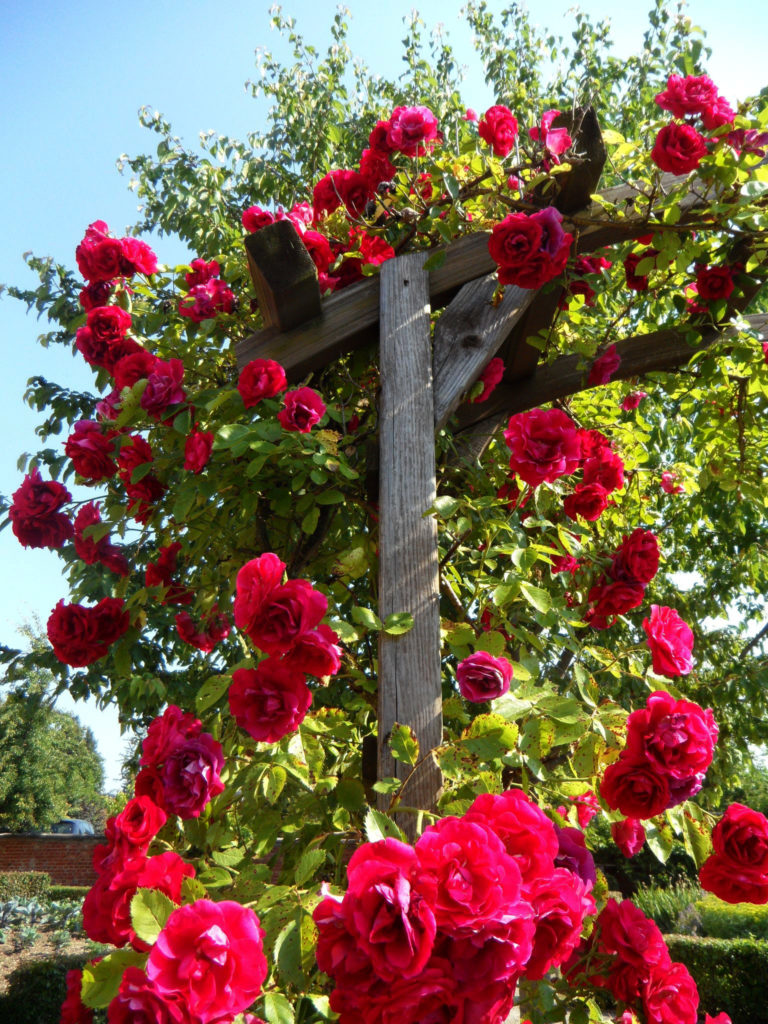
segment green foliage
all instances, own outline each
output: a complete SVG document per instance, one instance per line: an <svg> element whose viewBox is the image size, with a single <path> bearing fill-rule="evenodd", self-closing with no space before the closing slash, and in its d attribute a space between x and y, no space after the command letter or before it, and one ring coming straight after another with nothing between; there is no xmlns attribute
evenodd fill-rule
<svg viewBox="0 0 768 1024"><path fill-rule="evenodd" d="M680 917L692 904L698 906L702 893L698 885L683 881L679 882L668 888L657 886L640 886L632 897L632 901L648 916L652 918L663 932L672 933L679 930L678 923Z"/></svg>
<svg viewBox="0 0 768 1024"><path fill-rule="evenodd" d="M666 938L672 960L684 963L696 981L702 1006L712 1015L725 1011L733 1020L748 1024L765 1024L768 1020L768 1005L764 999L766 973L768 969L768 943L753 939L715 939L673 935Z"/></svg>
<svg viewBox="0 0 768 1024"><path fill-rule="evenodd" d="M82 901L89 890L88 886L75 886L51 885L48 894L49 898L53 901Z"/></svg>
<svg viewBox="0 0 768 1024"><path fill-rule="evenodd" d="M15 898L22 899L37 897L44 898L52 895L51 880L50 875L44 872L30 871L11 871L7 872L0 872L0 902Z"/></svg>
<svg viewBox="0 0 768 1024"><path fill-rule="evenodd" d="M82 955L69 955L50 960L27 962L15 969L10 976L6 993L0 996L0 1018L4 1024L59 1024L62 1003L66 995L66 975L69 970L82 968L87 959ZM93 1024L103 1024L105 1018L97 1015Z"/></svg>
<svg viewBox="0 0 768 1024"><path fill-rule="evenodd" d="M703 898L696 899L696 908L700 916L704 934L713 938L729 939L738 938L750 938L768 940L768 905L729 904L710 894L706 894Z"/></svg>

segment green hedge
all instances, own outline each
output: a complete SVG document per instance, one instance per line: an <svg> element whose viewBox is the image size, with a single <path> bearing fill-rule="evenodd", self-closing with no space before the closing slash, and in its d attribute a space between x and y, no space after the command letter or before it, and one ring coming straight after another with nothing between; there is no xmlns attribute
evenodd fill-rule
<svg viewBox="0 0 768 1024"><path fill-rule="evenodd" d="M766 980L768 976L768 943L753 939L719 939L672 935L665 936L672 960L684 963L696 981L700 996L700 1015L706 1012L713 1016L724 1010L737 1024L768 1024L768 1000L766 996Z"/></svg>
<svg viewBox="0 0 768 1024"><path fill-rule="evenodd" d="M50 875L44 872L28 871L12 871L8 872L0 872L0 902L15 898L47 897L51 886L51 880Z"/></svg>
<svg viewBox="0 0 768 1024"><path fill-rule="evenodd" d="M710 937L723 939L744 938L752 938L768 940L768 905L729 904L712 895L708 895L696 901L695 905L700 917L704 934Z"/></svg>
<svg viewBox="0 0 768 1024"><path fill-rule="evenodd" d="M52 885L47 895L50 901L74 900L82 901L90 890L88 886L76 886Z"/></svg>
<svg viewBox="0 0 768 1024"><path fill-rule="evenodd" d="M4 1024L59 1024L62 1004L66 995L66 975L69 970L82 967L90 958L85 954L60 956L53 960L29 962L21 965L10 975L6 994L0 997L0 1021ZM94 1024L100 1024L106 1019L100 1010L94 1018Z"/></svg>

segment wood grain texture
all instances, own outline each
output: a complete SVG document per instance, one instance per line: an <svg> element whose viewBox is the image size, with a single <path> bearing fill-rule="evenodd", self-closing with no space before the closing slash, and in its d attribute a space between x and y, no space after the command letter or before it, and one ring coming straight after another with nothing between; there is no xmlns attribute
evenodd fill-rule
<svg viewBox="0 0 768 1024"><path fill-rule="evenodd" d="M249 267L258 303L265 323L283 332L321 314L321 296L316 268L294 225L287 219L273 223L245 237L245 243Z"/></svg>
<svg viewBox="0 0 768 1024"><path fill-rule="evenodd" d="M496 276L489 275L464 285L435 325L433 354L434 408L435 429L440 429L459 405L463 395L478 378L481 372L523 316L536 295L535 291L512 287L505 288L501 303L494 308L491 301L497 286Z"/></svg>
<svg viewBox="0 0 768 1024"><path fill-rule="evenodd" d="M439 574L436 521L422 514L434 503L436 492L428 275L422 270L425 254L409 254L385 263L381 273L380 401L379 580L380 617L405 610L414 616L414 627L402 636L379 635L379 776L405 778L411 769L392 758L386 742L395 722L409 725L417 736L422 757L442 742L442 713L439 614ZM403 790L403 804L432 810L439 793L442 776L428 755Z"/></svg>

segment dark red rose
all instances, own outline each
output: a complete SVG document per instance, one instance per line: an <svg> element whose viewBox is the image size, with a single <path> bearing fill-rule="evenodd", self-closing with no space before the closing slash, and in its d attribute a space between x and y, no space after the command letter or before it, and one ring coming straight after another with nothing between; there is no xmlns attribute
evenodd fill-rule
<svg viewBox="0 0 768 1024"><path fill-rule="evenodd" d="M651 158L661 170L675 174L685 174L696 169L707 152L705 139L690 125L671 123L660 130L651 153Z"/></svg>
<svg viewBox="0 0 768 1024"><path fill-rule="evenodd" d="M596 386L608 383L612 378L618 369L621 362L621 358L616 349L616 345L612 344L601 356L594 360L590 368L588 379L588 386Z"/></svg>
<svg viewBox="0 0 768 1024"><path fill-rule="evenodd" d="M117 472L117 466L113 458L115 451L114 438L104 434L98 423L87 419L76 422L74 430L65 443L65 453L71 460L76 472L88 482L97 482L113 477Z"/></svg>
<svg viewBox="0 0 768 1024"><path fill-rule="evenodd" d="M148 379L158 361L157 357L143 348L138 351L122 357L114 364L113 369L116 390L120 392L127 387L132 388L139 380Z"/></svg>
<svg viewBox="0 0 768 1024"><path fill-rule="evenodd" d="M524 213L514 213L509 215L493 227L488 244L489 252L493 260L502 268L521 268L541 250L543 230L540 224Z"/></svg>
<svg viewBox="0 0 768 1024"><path fill-rule="evenodd" d="M642 604L645 591L645 584L618 581L609 583L605 576L589 590L588 599L592 606L586 620L595 628L600 629L608 628L618 615L622 615Z"/></svg>
<svg viewBox="0 0 768 1024"><path fill-rule="evenodd" d="M161 776L163 791L163 803L165 810L184 819L197 818L211 800L225 789L220 777L224 765L222 746L209 733L201 732L198 736L179 740L165 753Z"/></svg>
<svg viewBox="0 0 768 1024"><path fill-rule="evenodd" d="M162 764L169 751L179 743L199 736L202 731L202 722L191 713L182 711L177 705L169 705L162 715L155 718L148 727L147 735L142 744L142 754L139 763L144 766Z"/></svg>
<svg viewBox="0 0 768 1024"><path fill-rule="evenodd" d="M659 769L645 760L634 760L622 755L619 760L606 769L600 787L600 795L612 809L621 811L625 816L645 820L663 812L670 804L670 790L666 774L661 773Z"/></svg>
<svg viewBox="0 0 768 1024"><path fill-rule="evenodd" d="M200 258L194 258L190 264L190 271L185 273L185 282L189 288L206 283L212 278L218 277L220 273L220 264L215 260L206 261Z"/></svg>
<svg viewBox="0 0 768 1024"><path fill-rule="evenodd" d="M478 133L485 142L492 147L494 155L502 158L508 155L514 147L518 132L518 122L510 110L505 105L494 105L487 110L480 120L478 126Z"/></svg>
<svg viewBox="0 0 768 1024"><path fill-rule="evenodd" d="M566 515L575 520L580 516L589 521L596 521L609 504L608 491L598 483L587 484L583 483L577 485L573 493L565 497L563 507Z"/></svg>
<svg viewBox="0 0 768 1024"><path fill-rule="evenodd" d="M326 406L319 394L311 388L303 387L293 391L287 392L284 399L284 407L278 414L277 419L286 431L308 433L317 422L322 418L326 411Z"/></svg>
<svg viewBox="0 0 768 1024"><path fill-rule="evenodd" d="M195 429L186 437L184 453L184 468L198 475L208 463L212 450L214 439L214 433Z"/></svg>
<svg viewBox="0 0 768 1024"><path fill-rule="evenodd" d="M479 403L487 401L504 376L505 368L504 361L500 358L496 357L491 360L480 375L479 382L483 384L483 389L481 393L471 400L474 403Z"/></svg>
<svg viewBox="0 0 768 1024"><path fill-rule="evenodd" d="M359 166L359 171L371 193L373 193L381 182L389 181L396 175L396 169L385 153L378 150L368 148L363 150Z"/></svg>
<svg viewBox="0 0 768 1024"><path fill-rule="evenodd" d="M272 591L257 615L250 619L246 632L253 643L267 654L278 656L284 654L303 636L316 628L327 610L327 598L307 581L293 578ZM236 601L235 612L237 622L238 606Z"/></svg>
<svg viewBox="0 0 768 1024"><path fill-rule="evenodd" d="M112 293L112 287L110 283L105 281L86 285L79 294L79 301L84 310L88 311L99 306L106 306L108 300Z"/></svg>
<svg viewBox="0 0 768 1024"><path fill-rule="evenodd" d="M728 298L734 290L733 271L729 266L697 267L696 285L699 297L706 301L715 301Z"/></svg>
<svg viewBox="0 0 768 1024"><path fill-rule="evenodd" d="M747 902L755 904L768 904L768 819L762 814L738 802L728 806L725 813L712 831L714 851L702 867L699 876L702 887L729 903Z"/></svg>
<svg viewBox="0 0 768 1024"><path fill-rule="evenodd" d="M624 535L622 542L614 554L609 572L612 580L633 583L648 584L655 576L658 570L660 552L657 537L653 532L639 528L628 535Z"/></svg>
<svg viewBox="0 0 768 1024"><path fill-rule="evenodd" d="M188 612L181 612L176 615L175 620L177 631L182 640L208 654L224 639L230 634L230 623L226 616L219 612L215 604L210 612L204 616L199 625L196 624Z"/></svg>
<svg viewBox="0 0 768 1024"><path fill-rule="evenodd" d="M268 658L259 664L255 670L239 669L234 671L229 692L229 702L230 712L240 728L258 741L274 743L286 735L295 731L303 720L311 704L312 694L306 683L304 675L282 661L272 658Z"/></svg>
<svg viewBox="0 0 768 1024"><path fill-rule="evenodd" d="M90 608L77 604L65 605L63 600L59 601L48 619L47 634L57 659L73 667L84 667L106 656L111 645L127 631L130 625L130 614L124 607L124 601L119 598L104 598L94 607Z"/></svg>
<svg viewBox="0 0 768 1024"><path fill-rule="evenodd" d="M181 359L172 359L168 361L157 359L153 365L140 401L141 407L156 419L160 419L167 408L171 405L177 405L185 401L186 393L182 385L184 373L184 366Z"/></svg>
<svg viewBox="0 0 768 1024"><path fill-rule="evenodd" d="M320 678L336 674L340 668L342 652L338 644L338 635L329 627L321 623L316 629L299 635L284 657L284 662L297 670Z"/></svg>
<svg viewBox="0 0 768 1024"><path fill-rule="evenodd" d="M240 372L237 387L246 408L250 408L265 398L270 398L274 397L287 387L286 375L283 367L275 361L270 359L256 359L248 363Z"/></svg>
<svg viewBox="0 0 768 1024"><path fill-rule="evenodd" d="M630 253L623 262L627 287L636 291L644 291L648 289L649 283L647 273L639 276L636 272L640 262L658 255L658 250L651 248L647 248L639 252Z"/></svg>
<svg viewBox="0 0 768 1024"><path fill-rule="evenodd" d="M603 969L607 969L607 976L591 979L601 987L607 987L620 1000L631 1003L638 999L653 972L670 966L670 957L662 934L657 925L629 900L624 900L620 903L611 897L598 917L592 941L599 955L598 965L606 954L611 958Z"/></svg>
<svg viewBox="0 0 768 1024"><path fill-rule="evenodd" d="M90 502L81 507L75 519L74 528L75 532L74 537L75 550L81 559L87 564L102 564L111 571L123 577L130 575L130 567L126 557L122 553L119 548L110 542L108 534L100 537L96 541L92 535L85 536L85 532L88 527L99 525L101 521L100 511L97 503Z"/></svg>
<svg viewBox="0 0 768 1024"><path fill-rule="evenodd" d="M699 882L704 890L712 893L722 900L729 903L748 903L760 906L768 903L768 873L759 873L741 868L730 859L714 852L704 863L699 872Z"/></svg>
<svg viewBox="0 0 768 1024"><path fill-rule="evenodd" d="M59 1024L92 1024L94 1011L83 1004L81 996L82 984L82 969L72 969L67 972L66 979L66 997L61 1007L61 1013Z"/></svg>
<svg viewBox="0 0 768 1024"><path fill-rule="evenodd" d="M74 527L67 515L59 510L71 499L71 494L64 486L56 481L43 481L39 471L35 466L25 477L21 485L13 494L9 514L13 533L24 547L58 549L74 535Z"/></svg>
<svg viewBox="0 0 768 1024"><path fill-rule="evenodd" d="M194 593L173 579L177 569L177 558L182 546L179 541L160 548L158 557L156 561L148 563L145 572L145 586L150 587L162 587L166 590L161 599L161 603L165 605L178 604L183 605L190 604L194 599Z"/></svg>
<svg viewBox="0 0 768 1024"><path fill-rule="evenodd" d="M622 821L611 823L611 834L614 841L626 858L633 858L642 848L645 841L645 830L641 820L629 817Z"/></svg>

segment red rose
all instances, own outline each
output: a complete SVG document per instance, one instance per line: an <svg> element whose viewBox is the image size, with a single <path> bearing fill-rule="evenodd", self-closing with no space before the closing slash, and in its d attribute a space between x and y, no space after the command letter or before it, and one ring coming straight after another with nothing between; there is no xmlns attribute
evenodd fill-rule
<svg viewBox="0 0 768 1024"><path fill-rule="evenodd" d="M325 404L318 393L309 387L303 387L293 391L287 392L284 399L284 407L276 417L286 431L308 433L311 429L323 416L326 410Z"/></svg>
<svg viewBox="0 0 768 1024"><path fill-rule="evenodd" d="M142 744L141 765L159 765L164 761L167 754L177 743L199 736L202 731L202 723L193 714L183 711L176 705L170 705L161 716L156 717L149 725L147 735Z"/></svg>
<svg viewBox="0 0 768 1024"><path fill-rule="evenodd" d="M605 772L600 787L600 794L609 807L619 811L627 817L642 819L652 818L666 809L670 803L670 790L666 775L660 774L657 768L645 760L632 760L627 757L621 757L618 761L608 767Z"/></svg>
<svg viewBox="0 0 768 1024"><path fill-rule="evenodd" d="M528 917L531 911L521 896L522 878L515 860L508 854L502 841L487 825L465 818L445 817L427 828L415 846L420 865L419 880L422 890L433 905L437 928L449 935L466 935L509 916Z"/></svg>
<svg viewBox="0 0 768 1024"><path fill-rule="evenodd" d="M503 285L507 284L526 289L534 290L539 288L553 278L559 271L553 273L552 262L546 253L539 251L528 257L522 265L516 267L500 266L498 272L499 283Z"/></svg>
<svg viewBox="0 0 768 1024"><path fill-rule="evenodd" d="M639 252L630 253L623 262L627 287L636 291L644 291L648 289L649 282L647 274L639 276L636 272L638 265L642 260L649 259L658 255L658 250L651 248L647 248Z"/></svg>
<svg viewBox="0 0 768 1024"><path fill-rule="evenodd" d="M643 1004L648 1024L696 1024L699 996L695 981L682 963L672 963L653 969L643 993Z"/></svg>
<svg viewBox="0 0 768 1024"><path fill-rule="evenodd" d="M514 147L518 132L518 122L510 110L505 105L493 105L485 112L478 125L478 132L480 136L492 149L495 156L505 158Z"/></svg>
<svg viewBox="0 0 768 1024"><path fill-rule="evenodd" d="M316 223L323 213L332 214L339 206L344 205L351 216L356 218L362 215L366 205L374 194L374 189L368 179L358 172L344 169L337 169L324 176L315 186L313 192L313 218Z"/></svg>
<svg viewBox="0 0 768 1024"><path fill-rule="evenodd" d="M685 174L697 168L707 152L705 139L690 125L673 123L666 126L660 130L651 153L651 158L661 170L675 174Z"/></svg>
<svg viewBox="0 0 768 1024"><path fill-rule="evenodd" d="M690 673L693 667L692 654L694 639L693 632L674 609L664 606L652 605L650 619L644 619L642 624L652 656L653 672L672 678Z"/></svg>
<svg viewBox="0 0 768 1024"><path fill-rule="evenodd" d="M533 950L526 966L524 976L530 980L541 980L551 967L558 966L568 959L579 943L585 915L595 912L595 905L586 885L577 875L565 868L556 868L549 878L540 878L532 885L529 896L533 906L535 927Z"/></svg>
<svg viewBox="0 0 768 1024"><path fill-rule="evenodd" d="M705 773L711 763L718 730L711 709L704 709L694 702L676 699L666 691L656 691L648 697L645 708L637 709L629 715L627 723L627 756L646 759L664 774L674 779L685 779Z"/></svg>
<svg viewBox="0 0 768 1024"><path fill-rule="evenodd" d="M110 542L108 534L101 536L97 541L91 536L85 536L85 531L90 527L102 523L98 503L90 502L81 507L75 519L74 528L74 543L77 554L86 564L102 564L111 571L121 576L130 576L130 568L126 557L120 552L119 548Z"/></svg>
<svg viewBox="0 0 768 1024"><path fill-rule="evenodd" d="M200 258L194 258L190 264L190 271L185 273L185 281L188 287L194 287L194 286L207 283L210 279L218 277L220 273L220 264L215 260L206 261Z"/></svg>
<svg viewBox="0 0 768 1024"><path fill-rule="evenodd" d="M275 216L271 212L264 209L257 205L254 205L243 211L241 218L243 228L249 233L253 233L270 224L275 223ZM194 282L197 283L205 283L203 282Z"/></svg>
<svg viewBox="0 0 768 1024"><path fill-rule="evenodd" d="M108 229L103 222L94 222L86 231L85 236L76 249L76 259L80 272L89 284L109 281L122 275L123 249L120 240L108 237L105 233Z"/></svg>
<svg viewBox="0 0 768 1024"><path fill-rule="evenodd" d="M88 311L99 306L105 306L112 293L112 287L110 282L105 281L103 282L96 282L85 286L79 294L79 301L84 310Z"/></svg>
<svg viewBox="0 0 768 1024"><path fill-rule="evenodd" d="M299 635L282 660L294 670L319 677L324 677L336 674L340 668L342 652L338 644L338 635L326 625L320 624L316 629Z"/></svg>
<svg viewBox="0 0 768 1024"><path fill-rule="evenodd" d="M198 475L209 461L214 441L214 433L195 429L186 437L184 453L184 468Z"/></svg>
<svg viewBox="0 0 768 1024"><path fill-rule="evenodd" d="M715 301L728 298L735 288L731 268L727 266L706 266L697 268L696 283L698 294L704 301Z"/></svg>
<svg viewBox="0 0 768 1024"><path fill-rule="evenodd" d="M709 856L699 871L699 882L704 890L712 893L722 900L729 903L749 903L755 905L762 905L768 903L768 873L762 874L740 868L730 859L716 853Z"/></svg>
<svg viewBox="0 0 768 1024"><path fill-rule="evenodd" d="M286 388L287 384L285 372L282 366L274 360L268 359L256 359L248 363L240 372L237 387L246 408L250 408L265 398L272 398Z"/></svg>
<svg viewBox="0 0 768 1024"><path fill-rule="evenodd" d="M224 767L223 747L209 733L201 732L198 736L184 739L178 739L165 754L161 775L163 790L163 805L165 810L184 819L198 818L211 799L225 790L220 775Z"/></svg>
<svg viewBox="0 0 768 1024"><path fill-rule="evenodd" d="M103 433L98 423L88 420L80 420L75 425L74 431L65 442L65 453L71 460L76 472L88 482L96 482L113 477L117 472L117 466L112 457L116 453L113 439Z"/></svg>
<svg viewBox="0 0 768 1024"><path fill-rule="evenodd" d="M146 967L147 977L163 996L181 998L189 1013L203 1024L246 1010L260 993L268 971L267 962L263 950L263 932L253 911L233 901L214 902L203 899L172 912L151 950Z"/></svg>
<svg viewBox="0 0 768 1024"><path fill-rule="evenodd" d="M182 547L179 541L160 548L157 560L153 562L148 562L145 571L145 587L163 587L165 591L160 600L163 605L177 604L182 605L190 604L194 599L194 593L188 588L173 580L177 567L177 557Z"/></svg>
<svg viewBox="0 0 768 1024"><path fill-rule="evenodd" d="M206 319L214 319L218 313L230 313L234 307L234 295L225 282L217 278L211 278L203 284L193 286L185 298L180 300L178 310L180 315L199 323Z"/></svg>
<svg viewBox="0 0 768 1024"><path fill-rule="evenodd" d="M645 841L645 830L640 820L631 817L619 822L614 822L611 826L611 834L614 841L626 858L633 858L642 848Z"/></svg>
<svg viewBox="0 0 768 1024"><path fill-rule="evenodd" d="M274 589L256 616L252 618L246 631L253 643L267 654L278 656L284 654L303 636L316 628L327 610L327 599L324 594L314 589L307 580L292 579ZM236 602L235 608L236 622L238 611Z"/></svg>
<svg viewBox="0 0 768 1024"><path fill-rule="evenodd" d="M236 594L234 604L234 617L237 628L246 633L258 622L274 591L281 585L285 564L273 552L268 552L250 561L239 570L236 580Z"/></svg>
<svg viewBox="0 0 768 1024"><path fill-rule="evenodd" d="M532 486L536 486L542 482L551 482L562 476L575 472L581 461L581 444L576 426L567 414L558 409L534 410L512 416L504 433L505 441L511 452L510 467L519 477Z"/></svg>
<svg viewBox="0 0 768 1024"><path fill-rule="evenodd" d="M611 897L598 917L592 941L598 954L608 955L611 959L606 963L607 976L591 978L599 987L607 987L621 1001L631 1003L638 999L652 973L670 966L670 958L662 933L654 921L647 917L628 899L619 903Z"/></svg>
<svg viewBox="0 0 768 1024"><path fill-rule="evenodd" d="M359 171L372 194L381 182L389 181L396 175L396 169L384 152L368 148L362 151L359 167Z"/></svg>
<svg viewBox="0 0 768 1024"><path fill-rule="evenodd" d="M131 847L138 848L145 852L153 839L167 821L167 816L164 810L158 806L146 796L135 796L128 802L120 813L113 820L113 826L116 838Z"/></svg>
<svg viewBox="0 0 768 1024"><path fill-rule="evenodd" d="M390 149L411 157L423 156L438 138L437 119L430 109L424 106L396 107L390 117L387 130L387 143Z"/></svg>
<svg viewBox="0 0 768 1024"><path fill-rule="evenodd" d="M217 606L215 604L210 612L203 618L199 626L194 621L188 612L181 612L176 615L175 620L177 631L183 641L206 653L212 652L217 645L230 634L230 623L226 616L218 612Z"/></svg>
<svg viewBox="0 0 768 1024"><path fill-rule="evenodd" d="M479 403L487 401L487 400L503 378L505 370L504 361L500 358L496 357L491 360L480 375L479 382L483 384L483 389L481 393L471 400L474 403Z"/></svg>
<svg viewBox="0 0 768 1024"><path fill-rule="evenodd" d="M41 548L59 548L74 535L74 527L67 515L59 510L63 505L71 500L71 494L63 485L55 481L43 481L39 471L35 466L25 477L21 485L13 494L9 514L13 533L24 547Z"/></svg>
<svg viewBox="0 0 768 1024"><path fill-rule="evenodd" d="M143 348L138 351L121 357L114 365L112 369L114 375L116 391L120 392L127 387L132 388L139 380L147 379L154 370L155 364L159 362L158 358Z"/></svg>
<svg viewBox="0 0 768 1024"><path fill-rule="evenodd" d="M587 617L589 624L598 629L608 628L618 615L622 615L642 604L645 591L645 585L639 583L618 581L609 583L604 577L589 590L588 599L592 606Z"/></svg>
<svg viewBox="0 0 768 1024"><path fill-rule="evenodd" d="M82 969L68 970L66 977L66 997L61 1007L61 1014L59 1024L92 1024L94 1011L83 1004L81 996L82 984Z"/></svg>
<svg viewBox="0 0 768 1024"><path fill-rule="evenodd" d="M126 632L130 625L130 614L124 607L124 601L119 598L103 598L95 607L90 608L77 604L66 605L61 599L50 615L47 625L47 634L55 655L61 661L73 667L84 667L106 656L110 646Z"/></svg>
<svg viewBox="0 0 768 1024"><path fill-rule="evenodd" d="M171 405L177 405L185 401L186 393L182 385L184 373L184 366L181 359L173 359L166 361L156 359L147 380L147 384L142 394L140 404L142 409L146 411L155 419L160 419L165 410Z"/></svg>
<svg viewBox="0 0 768 1024"><path fill-rule="evenodd" d="M185 1024L190 1020L185 1003L180 996L161 994L148 979L144 971L135 966L128 966L122 976L118 993L109 1004L107 1010L107 1024L137 1024L137 1022L152 1022L152 1024Z"/></svg>
<svg viewBox="0 0 768 1024"><path fill-rule="evenodd" d="M729 903L747 902L755 904L768 903L768 819L759 812L739 803L732 803L712 832L714 851L702 867L699 876L702 887Z"/></svg>
<svg viewBox="0 0 768 1024"><path fill-rule="evenodd" d="M312 230L306 230L302 236L302 240L318 270L318 274L327 272L335 258L332 248L327 238L319 232Z"/></svg>
<svg viewBox="0 0 768 1024"><path fill-rule="evenodd" d="M647 393L640 391L633 391L624 397L621 403L621 408L625 411L631 411L637 408L643 399L647 397Z"/></svg>
<svg viewBox="0 0 768 1024"><path fill-rule="evenodd" d="M573 493L564 498L563 507L566 515L575 521L579 515L589 521L596 521L609 504L608 493L599 483L581 484L577 485Z"/></svg>
<svg viewBox="0 0 768 1024"><path fill-rule="evenodd" d="M618 369L622 359L616 350L616 345L612 344L601 356L594 360L591 366L587 382L589 386L596 386L608 383L612 378Z"/></svg>
<svg viewBox="0 0 768 1024"><path fill-rule="evenodd" d="M483 702L494 699L508 692L513 673L512 666L506 658L492 656L486 652L479 651L462 660L457 668L456 676L461 694L470 702Z"/></svg>
<svg viewBox="0 0 768 1024"><path fill-rule="evenodd" d="M156 255L146 242L133 237L127 237L120 240L122 250L121 271L126 276L133 276L134 272L148 276L157 272L158 264Z"/></svg>
<svg viewBox="0 0 768 1024"><path fill-rule="evenodd" d="M306 684L304 675L283 662L271 657L259 663L255 670L239 669L233 673L229 694L230 712L239 726L257 741L276 743L284 736L295 731L303 720L311 704L312 694Z"/></svg>
<svg viewBox="0 0 768 1024"><path fill-rule="evenodd" d="M657 574L659 562L659 548L657 536L650 531L638 528L629 535L624 535L622 542L614 554L609 572L612 580L633 583L648 584Z"/></svg>
<svg viewBox="0 0 768 1024"><path fill-rule="evenodd" d="M540 251L543 233L542 225L524 213L514 213L509 215L493 227L488 243L489 252L493 260L502 268L521 268Z"/></svg>
<svg viewBox="0 0 768 1024"><path fill-rule="evenodd" d="M608 447L598 448L595 454L584 460L583 468L583 484L600 484L608 493L621 489L624 485L624 467L623 458Z"/></svg>

